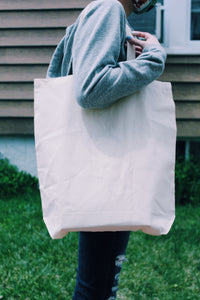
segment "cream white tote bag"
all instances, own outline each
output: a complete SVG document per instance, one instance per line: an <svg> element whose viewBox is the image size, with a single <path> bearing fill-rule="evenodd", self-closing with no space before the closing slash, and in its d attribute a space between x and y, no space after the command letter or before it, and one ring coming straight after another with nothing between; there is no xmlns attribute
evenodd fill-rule
<svg viewBox="0 0 200 300"><path fill-rule="evenodd" d="M34 84L35 136L36 153L44 221L51 237L55 239L64 237L69 231L102 231L141 230L146 233L154 235L167 234L175 218L174 183L175 150L176 134L175 109L170 83L156 81L134 94L125 98L108 108L85 110L78 105L74 94L73 76L56 78L36 79Z"/></svg>

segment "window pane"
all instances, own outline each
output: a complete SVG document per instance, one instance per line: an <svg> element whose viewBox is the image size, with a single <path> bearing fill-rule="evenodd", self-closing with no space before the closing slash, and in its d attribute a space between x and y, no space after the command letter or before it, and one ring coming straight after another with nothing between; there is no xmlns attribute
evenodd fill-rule
<svg viewBox="0 0 200 300"><path fill-rule="evenodd" d="M133 13L128 17L128 20L132 28L137 31L143 31L153 33L155 32L155 9L152 9L151 11L144 13L146 14L137 15Z"/></svg>
<svg viewBox="0 0 200 300"><path fill-rule="evenodd" d="M192 0L192 4L191 19L191 40L200 40L200 0Z"/></svg>
<svg viewBox="0 0 200 300"><path fill-rule="evenodd" d="M148 12L145 13L140 15L135 15L137 14L132 13L128 18L129 23L133 30L140 31L150 32L151 34L155 34L156 32L156 9L154 8ZM161 34L162 36L163 28L163 13L162 11L161 22ZM158 0L157 3L159 3L162 5L164 5L164 0ZM162 37L160 41L162 42Z"/></svg>

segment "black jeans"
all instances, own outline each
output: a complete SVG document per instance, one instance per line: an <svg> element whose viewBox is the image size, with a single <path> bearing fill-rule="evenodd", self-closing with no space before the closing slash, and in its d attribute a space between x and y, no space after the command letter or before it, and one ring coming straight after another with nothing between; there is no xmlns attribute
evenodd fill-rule
<svg viewBox="0 0 200 300"><path fill-rule="evenodd" d="M129 238L130 232L80 232L79 239L79 252L76 287L74 293L73 300L111 300L116 299L116 295L120 270L125 257L125 253Z"/></svg>

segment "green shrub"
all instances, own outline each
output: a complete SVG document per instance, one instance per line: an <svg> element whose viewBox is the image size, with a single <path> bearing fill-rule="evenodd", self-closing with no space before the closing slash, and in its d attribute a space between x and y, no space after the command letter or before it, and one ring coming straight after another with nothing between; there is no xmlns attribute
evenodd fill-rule
<svg viewBox="0 0 200 300"><path fill-rule="evenodd" d="M38 179L23 171L19 171L17 167L10 164L8 159L4 158L0 158L0 198L3 199L16 195L21 194L28 193L34 190L38 190Z"/></svg>
<svg viewBox="0 0 200 300"><path fill-rule="evenodd" d="M200 204L200 160L193 157L191 159L186 161L180 158L178 158L176 162L175 177L176 204L186 205L184 204L189 203L195 206L199 206Z"/></svg>
<svg viewBox="0 0 200 300"><path fill-rule="evenodd" d="M180 205L184 205L189 203L195 206L200 206L200 160L192 158L188 161L183 160L179 157L176 162L175 175L175 184L176 204ZM10 164L8 159L0 158L0 199L7 198L20 194L29 193L33 191L33 190L38 191L38 179L23 171L19 171L17 167Z"/></svg>

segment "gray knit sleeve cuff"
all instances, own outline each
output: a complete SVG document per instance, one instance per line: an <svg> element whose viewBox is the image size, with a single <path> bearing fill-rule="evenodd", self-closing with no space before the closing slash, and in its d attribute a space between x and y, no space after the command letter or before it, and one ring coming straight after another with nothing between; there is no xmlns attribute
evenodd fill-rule
<svg viewBox="0 0 200 300"><path fill-rule="evenodd" d="M143 48L143 53L149 52L152 53L157 53L157 55L161 56L159 55L161 55L164 61L166 61L167 55L166 51L165 50L161 45L157 44L150 44Z"/></svg>

